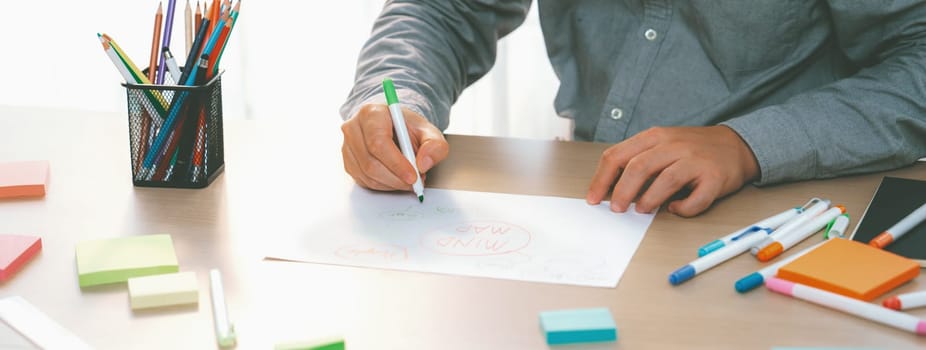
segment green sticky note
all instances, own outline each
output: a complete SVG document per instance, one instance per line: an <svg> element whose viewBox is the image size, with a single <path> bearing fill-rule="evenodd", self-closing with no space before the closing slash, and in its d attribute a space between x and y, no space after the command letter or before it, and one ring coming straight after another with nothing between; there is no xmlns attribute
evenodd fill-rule
<svg viewBox="0 0 926 350"><path fill-rule="evenodd" d="M78 243L76 249L76 255L79 284L82 287L122 282L135 277L178 272L179 268L171 237L165 234L137 236L85 241Z"/></svg>
<svg viewBox="0 0 926 350"><path fill-rule="evenodd" d="M127 282L130 300L131 309L142 309L174 305L193 304L197 304L199 299L198 286L195 272L189 271L190 272L173 273L130 278Z"/></svg>
<svg viewBox="0 0 926 350"><path fill-rule="evenodd" d="M274 350L345 350L345 343L343 338L339 337L332 337L330 338L320 339L312 341L308 341L284 343L275 345Z"/></svg>

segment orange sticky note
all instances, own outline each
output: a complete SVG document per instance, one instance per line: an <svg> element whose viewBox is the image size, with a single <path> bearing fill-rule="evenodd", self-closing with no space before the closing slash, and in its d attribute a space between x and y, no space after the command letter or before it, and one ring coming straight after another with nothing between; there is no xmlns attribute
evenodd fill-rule
<svg viewBox="0 0 926 350"><path fill-rule="evenodd" d="M9 279L28 261L40 251L42 246L40 237L16 235L0 235L0 283L4 282Z"/></svg>
<svg viewBox="0 0 926 350"><path fill-rule="evenodd" d="M0 198L25 197L40 197L44 196L49 172L49 165L48 161L23 161L21 162L0 163Z"/></svg>
<svg viewBox="0 0 926 350"><path fill-rule="evenodd" d="M844 239L832 239L816 249L779 268L777 277L866 301L871 301L896 287L917 277L920 272L920 266L916 261L855 241Z"/></svg>

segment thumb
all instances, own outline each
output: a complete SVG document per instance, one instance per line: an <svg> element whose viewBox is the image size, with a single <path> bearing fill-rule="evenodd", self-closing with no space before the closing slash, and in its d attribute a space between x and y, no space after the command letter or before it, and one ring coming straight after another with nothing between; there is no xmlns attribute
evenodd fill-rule
<svg viewBox="0 0 926 350"><path fill-rule="evenodd" d="M438 163L445 159L449 152L449 145L441 132L432 126L419 130L420 134L418 136L421 141L416 156L419 173L425 173Z"/></svg>
<svg viewBox="0 0 926 350"><path fill-rule="evenodd" d="M406 119L413 142L417 144L416 155L417 166L420 173L424 174L435 165L447 157L449 150L449 145L442 132L429 121L418 113L406 109L404 114L408 117Z"/></svg>

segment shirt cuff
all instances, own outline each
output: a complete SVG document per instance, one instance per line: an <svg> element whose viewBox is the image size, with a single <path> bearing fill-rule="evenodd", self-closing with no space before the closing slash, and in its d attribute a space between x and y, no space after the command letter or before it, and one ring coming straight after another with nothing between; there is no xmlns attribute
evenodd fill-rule
<svg viewBox="0 0 926 350"><path fill-rule="evenodd" d="M440 127L438 122L431 117L434 114L429 112L433 109L423 96L412 90L406 89L396 89L396 93L401 106L417 113L429 120L432 124ZM371 91L367 93L365 98L347 102L342 107L340 111L342 119L346 121L356 115L361 107L368 104L387 104L384 94L381 89ZM445 125L441 130L446 129Z"/></svg>
<svg viewBox="0 0 926 350"><path fill-rule="evenodd" d="M755 156L760 170L760 177L754 184L759 186L791 181L810 179L814 178L816 174L817 154L814 142L806 131L807 126L803 125L800 119L784 111L778 106L770 106L721 123L737 132L750 148Z"/></svg>

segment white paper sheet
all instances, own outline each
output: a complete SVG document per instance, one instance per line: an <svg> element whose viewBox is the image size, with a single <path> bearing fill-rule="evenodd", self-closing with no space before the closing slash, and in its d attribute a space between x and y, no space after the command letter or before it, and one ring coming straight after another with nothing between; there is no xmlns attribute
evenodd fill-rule
<svg viewBox="0 0 926 350"><path fill-rule="evenodd" d="M528 281L602 287L615 287L653 219L654 214L640 214L631 209L622 214L610 212L607 202L593 207L579 199L431 189L425 190L425 203L419 203L411 193L382 193L355 187L349 196L328 206L310 220L305 229L297 234L278 236L284 237L268 246L267 258L319 263L416 271Z"/></svg>
<svg viewBox="0 0 926 350"><path fill-rule="evenodd" d="M11 296L0 299L0 319L29 339L36 345L43 349L53 350L62 349L72 350L91 349L91 347L78 338L68 330L64 328L20 296Z"/></svg>

